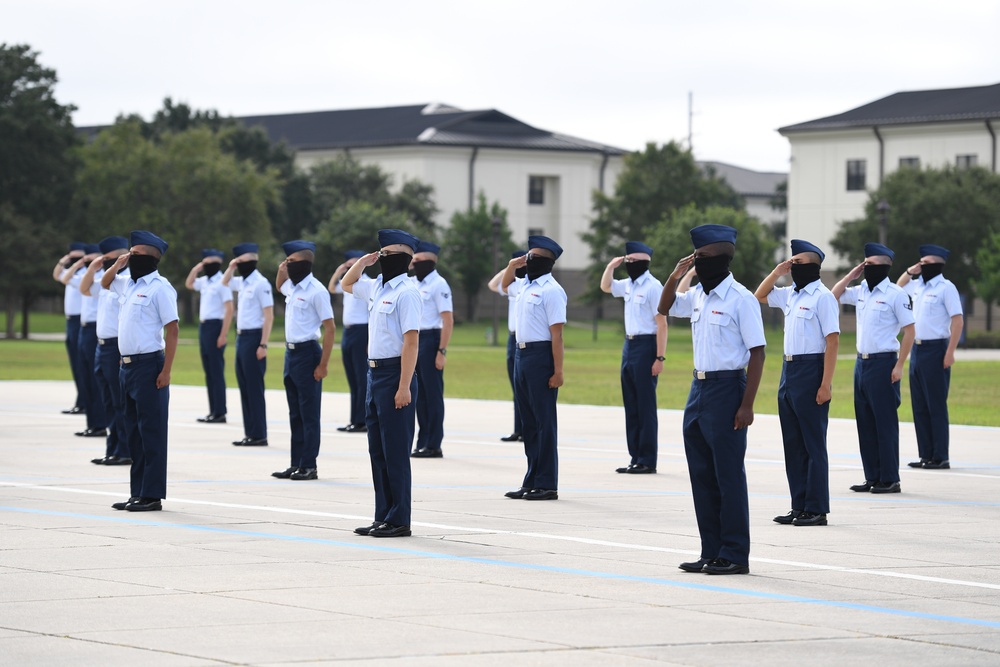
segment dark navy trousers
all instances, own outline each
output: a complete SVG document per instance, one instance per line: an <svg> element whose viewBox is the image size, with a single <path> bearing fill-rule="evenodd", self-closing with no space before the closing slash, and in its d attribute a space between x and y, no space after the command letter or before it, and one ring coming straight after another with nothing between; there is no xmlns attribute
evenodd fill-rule
<svg viewBox="0 0 1000 667"><path fill-rule="evenodd" d="M82 409L86 409L85 398L85 391L79 371L78 344L80 327L80 315L66 316L65 339L65 344L69 360L70 368L77 392L74 406Z"/></svg>
<svg viewBox="0 0 1000 667"><path fill-rule="evenodd" d="M295 349L285 349L284 384L288 404L291 429L291 466L303 468L316 468L320 444L320 422L322 387L322 381L314 380L314 372L322 356L322 348L318 342L296 343Z"/></svg>
<svg viewBox="0 0 1000 667"><path fill-rule="evenodd" d="M416 441L416 449L428 449L433 450L441 448L444 434L443 428L444 414L444 391L443 370L438 370L435 365L436 357L440 345L441 329L431 329L419 331L419 346L416 370L419 398L416 402L416 417L419 428Z"/></svg>
<svg viewBox="0 0 1000 667"><path fill-rule="evenodd" d="M522 483L523 488L558 490L558 461L557 444L558 440L557 407L558 389L548 388L548 382L554 371L551 341L528 343L528 348L517 348L515 362L515 397L519 403L523 427L522 433L527 464L527 470Z"/></svg>
<svg viewBox="0 0 1000 667"><path fill-rule="evenodd" d="M514 332L510 332L507 343L507 354L506 358L508 375L512 390L514 410L514 424L512 433L519 434L523 433L523 427L520 409L516 396L515 373L516 339Z"/></svg>
<svg viewBox="0 0 1000 667"><path fill-rule="evenodd" d="M124 399L124 423L129 453L132 463L130 473L131 497L162 499L166 497L167 457L167 434L169 403L169 386L157 390L156 380L164 365L164 354L160 352L131 357L132 362L121 366L120 378Z"/></svg>
<svg viewBox="0 0 1000 667"><path fill-rule="evenodd" d="M415 431L415 404L418 398L418 386L415 376L410 381L411 403L400 409L395 408L395 397L399 384L401 367L398 358L394 360L382 360L386 365L368 369L366 398L366 422L375 496L375 521L410 526L411 508L411 472L409 455Z"/></svg>
<svg viewBox="0 0 1000 667"><path fill-rule="evenodd" d="M816 396L822 381L825 361L821 354L820 358L788 361L784 361L777 398L784 450L785 466L793 510L822 514L829 514L829 471L827 445L829 402L822 405L816 405Z"/></svg>
<svg viewBox="0 0 1000 667"><path fill-rule="evenodd" d="M910 356L909 375L911 401L919 455L921 459L936 461L949 461L949 415L947 401L950 385L951 368L945 369L943 363L949 340L942 340L922 341L920 345L914 345Z"/></svg>
<svg viewBox="0 0 1000 667"><path fill-rule="evenodd" d="M102 399L100 395L95 374L96 357L98 342L96 331L96 323L92 322L85 325L81 324L78 339L78 371L80 378L80 382L84 389L83 397L86 414L87 428L92 429L105 429L107 425L107 420Z"/></svg>
<svg viewBox="0 0 1000 667"><path fill-rule="evenodd" d="M900 383L891 381L892 370L898 358L894 354L886 358L870 359L857 358L854 376L854 401L860 450L866 480L876 482L891 483L900 481L898 468L899 462L899 430L897 409L900 403Z"/></svg>
<svg viewBox="0 0 1000 667"><path fill-rule="evenodd" d="M266 371L267 357L259 361L256 356L257 349L261 342L262 330L241 330L237 336L236 355L236 375L241 395L244 432L245 436L254 439L263 439L267 437L267 432L264 375Z"/></svg>
<svg viewBox="0 0 1000 667"><path fill-rule="evenodd" d="M733 430L735 415L742 401L746 386L746 378L744 374L738 377L704 380L693 380L683 417L683 436L696 515L701 541L701 558L723 558L738 564L748 564L750 545L748 494L744 463L747 441L747 429Z"/></svg>
<svg viewBox="0 0 1000 667"><path fill-rule="evenodd" d="M658 377L652 375L651 369L656 357L656 334L635 337L631 340L626 339L622 350L621 383L626 425L626 438L632 464L638 464L655 468L657 464L658 438L657 398L656 393Z"/></svg>
<svg viewBox="0 0 1000 667"><path fill-rule="evenodd" d="M356 325L346 325L343 329L341 344L342 360L350 392L350 424L365 425L365 401L367 386L367 359L368 327L366 323Z"/></svg>
<svg viewBox="0 0 1000 667"><path fill-rule="evenodd" d="M209 415L227 415L224 351L226 346L221 348L217 347L217 341L222 329L223 320L219 319L213 319L201 322L199 328L199 340L202 366L204 370L209 401Z"/></svg>
<svg viewBox="0 0 1000 667"><path fill-rule="evenodd" d="M105 414L107 418L106 456L114 456L130 458L123 414L124 410L124 399L120 382L120 355L116 338L105 340L105 344L98 346L95 365L95 377L98 390L101 395Z"/></svg>

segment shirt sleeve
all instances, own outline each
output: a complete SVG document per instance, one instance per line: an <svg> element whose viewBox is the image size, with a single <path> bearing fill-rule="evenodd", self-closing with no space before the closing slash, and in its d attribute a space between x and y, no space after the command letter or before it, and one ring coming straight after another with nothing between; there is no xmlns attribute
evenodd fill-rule
<svg viewBox="0 0 1000 667"><path fill-rule="evenodd" d="M520 279L515 278L515 280L510 283L504 292L509 298L516 298L518 294L522 291L524 285L524 281Z"/></svg>
<svg viewBox="0 0 1000 667"><path fill-rule="evenodd" d="M206 276L199 276L194 280L193 287L194 290L200 292L204 290L206 286L207 280Z"/></svg>
<svg viewBox="0 0 1000 667"><path fill-rule="evenodd" d="M821 331L824 337L834 333L840 333L839 319L840 309L837 300L830 292L824 291L818 300L816 306Z"/></svg>
<svg viewBox="0 0 1000 667"><path fill-rule="evenodd" d="M85 271L81 269L76 272L70 279L67 284L71 287L79 289L82 279L83 274L84 276Z"/></svg>
<svg viewBox="0 0 1000 667"><path fill-rule="evenodd" d="M170 323L178 320L177 297L176 290L168 283L164 280L164 284L155 292L155 302L162 325L166 325Z"/></svg>
<svg viewBox="0 0 1000 667"><path fill-rule="evenodd" d="M655 318L658 314L658 307L659 301L662 291L662 284L655 280L651 280L648 284L648 288L646 292L646 302L644 305L650 317Z"/></svg>
<svg viewBox="0 0 1000 667"><path fill-rule="evenodd" d="M775 287L767 296L767 305L772 308L783 308L788 304L789 294L792 289L791 287Z"/></svg>
<svg viewBox="0 0 1000 667"><path fill-rule="evenodd" d="M232 290L228 287L221 284L221 281L217 287L219 291L219 294L223 302L231 302L233 299Z"/></svg>
<svg viewBox="0 0 1000 667"><path fill-rule="evenodd" d="M352 287L352 296L366 303L369 301L372 289L375 284L375 281L368 281L360 278Z"/></svg>
<svg viewBox="0 0 1000 667"><path fill-rule="evenodd" d="M243 278L240 276L235 276L230 279L228 287L230 291L240 292L242 288L243 284Z"/></svg>
<svg viewBox="0 0 1000 667"><path fill-rule="evenodd" d="M627 291L626 279L620 280L612 280L611 287L611 295L617 298L621 298L625 296Z"/></svg>
<svg viewBox="0 0 1000 667"><path fill-rule="evenodd" d="M270 283L264 280L261 285L256 291L260 304L262 308L273 307L274 301Z"/></svg>
<svg viewBox="0 0 1000 667"><path fill-rule="evenodd" d="M435 287L435 291L433 297L438 313L451 312L454 310L452 296L449 284L441 279Z"/></svg>
<svg viewBox="0 0 1000 667"><path fill-rule="evenodd" d="M334 294L343 294L345 293L341 285L341 281L337 281L337 282L334 287Z"/></svg>
<svg viewBox="0 0 1000 667"><path fill-rule="evenodd" d="M896 294L893 304L893 309L897 320L901 328L914 323L914 319L912 309L912 300L901 288Z"/></svg>
<svg viewBox="0 0 1000 667"><path fill-rule="evenodd" d="M948 283L946 288L942 294L944 305L949 316L962 315L964 312L960 296L956 287L953 283Z"/></svg>
<svg viewBox="0 0 1000 667"><path fill-rule="evenodd" d="M316 290L312 300L315 309L321 321L325 321L334 317L330 296L328 290L324 287L321 289Z"/></svg>
<svg viewBox="0 0 1000 667"><path fill-rule="evenodd" d="M124 296L127 283L129 279L120 274L116 274L109 287L109 291L110 291L120 296Z"/></svg>
<svg viewBox="0 0 1000 667"><path fill-rule="evenodd" d="M292 291L294 287L294 283L289 279L286 279L282 284L279 290L281 294L287 297L290 296Z"/></svg>
<svg viewBox="0 0 1000 667"><path fill-rule="evenodd" d="M690 289L685 292L680 294L676 294L674 302L669 309L668 314L673 317L690 318L692 314L693 302L692 296L696 290Z"/></svg>
<svg viewBox="0 0 1000 667"><path fill-rule="evenodd" d="M847 287L839 298L839 303L846 305L856 305L861 286Z"/></svg>
<svg viewBox="0 0 1000 667"><path fill-rule="evenodd" d="M902 288L906 294L913 298L915 294L917 286L917 280L919 280L919 275L916 279L912 279L902 286Z"/></svg>
<svg viewBox="0 0 1000 667"><path fill-rule="evenodd" d="M419 330L422 311L422 299L419 292L415 289L402 290L397 297L397 310L399 317L400 331L403 333L414 330Z"/></svg>
<svg viewBox="0 0 1000 667"><path fill-rule="evenodd" d="M752 293L748 292L741 297L738 305L739 327L744 343L748 350L766 345L760 304Z"/></svg>
<svg viewBox="0 0 1000 667"><path fill-rule="evenodd" d="M567 297L565 291L560 288L547 290L544 294L544 304L548 326L566 323Z"/></svg>

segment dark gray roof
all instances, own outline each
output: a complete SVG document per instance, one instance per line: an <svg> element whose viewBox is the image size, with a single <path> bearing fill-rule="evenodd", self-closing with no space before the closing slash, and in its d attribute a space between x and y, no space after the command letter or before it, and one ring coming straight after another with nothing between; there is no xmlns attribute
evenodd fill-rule
<svg viewBox="0 0 1000 667"><path fill-rule="evenodd" d="M496 110L464 111L447 105L431 104L408 106L342 110L243 117L237 118L247 126L261 126L273 141L285 141L292 149L301 150L417 145L468 146L537 150L596 152L620 155L628 151L610 146L536 128Z"/></svg>
<svg viewBox="0 0 1000 667"><path fill-rule="evenodd" d="M988 86L920 91L900 92L840 114L779 128L779 132L783 134L794 132L838 129L892 125L938 123L1000 119L1000 83Z"/></svg>
<svg viewBox="0 0 1000 667"><path fill-rule="evenodd" d="M724 178L731 187L739 194L744 197L770 197L774 196L777 186L788 180L788 174L781 172L759 172L721 162L711 161L700 161L696 163L706 172L712 170L719 177Z"/></svg>

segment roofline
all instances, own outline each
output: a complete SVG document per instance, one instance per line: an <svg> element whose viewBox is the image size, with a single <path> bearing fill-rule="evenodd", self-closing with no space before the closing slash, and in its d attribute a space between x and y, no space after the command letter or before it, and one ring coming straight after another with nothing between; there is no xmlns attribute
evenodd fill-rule
<svg viewBox="0 0 1000 667"><path fill-rule="evenodd" d="M613 157L620 156L633 152L609 146L599 147L566 147L562 148L552 147L545 147L494 145L468 142L440 143L413 141L358 142L331 144L301 145L292 149L298 152L324 150L347 150L359 148L402 147L429 148L473 148L503 150L547 151L556 152L607 154Z"/></svg>
<svg viewBox="0 0 1000 667"><path fill-rule="evenodd" d="M945 117L915 117L911 119L880 119L860 121L846 121L823 123L810 121L803 123L776 128L779 134L818 132L835 130L858 129L877 127L950 124L960 123L983 122L993 120L1000 120L1000 111L984 114L956 114Z"/></svg>

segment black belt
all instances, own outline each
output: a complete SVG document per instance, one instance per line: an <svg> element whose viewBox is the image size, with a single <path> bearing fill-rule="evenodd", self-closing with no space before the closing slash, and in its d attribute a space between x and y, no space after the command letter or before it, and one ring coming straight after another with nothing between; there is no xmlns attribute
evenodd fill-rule
<svg viewBox="0 0 1000 667"><path fill-rule="evenodd" d="M96 325L96 321L94 322L81 322L81 328L85 328L87 327Z"/></svg>
<svg viewBox="0 0 1000 667"><path fill-rule="evenodd" d="M307 345L312 344L318 345L318 341L314 340L308 340L295 343L286 342L285 347L290 350L294 350L298 348L303 348Z"/></svg>
<svg viewBox="0 0 1000 667"><path fill-rule="evenodd" d="M917 345L923 345L941 343L949 342L951 340L948 338L941 338L939 339L915 339L914 343Z"/></svg>
<svg viewBox="0 0 1000 667"><path fill-rule="evenodd" d="M859 353L857 356L858 359L866 360L870 360L892 358L897 358L897 352L883 352L881 353Z"/></svg>
<svg viewBox="0 0 1000 667"><path fill-rule="evenodd" d="M254 329L237 329L237 335L241 335L245 333L249 333L262 332L262 328L258 328Z"/></svg>
<svg viewBox="0 0 1000 667"><path fill-rule="evenodd" d="M440 332L442 328L432 328L428 329L422 329L418 331L422 335L426 333L427 334L431 334L435 332Z"/></svg>
<svg viewBox="0 0 1000 667"><path fill-rule="evenodd" d="M79 319L80 317L80 315L67 315L65 316L67 320Z"/></svg>
<svg viewBox="0 0 1000 667"><path fill-rule="evenodd" d="M102 346L113 344L117 345L118 337L108 338L103 339L99 338L97 343Z"/></svg>
<svg viewBox="0 0 1000 667"><path fill-rule="evenodd" d="M368 359L368 364L371 368L394 367L401 366L401 357L392 357L394 358L376 359Z"/></svg>
<svg viewBox="0 0 1000 667"><path fill-rule="evenodd" d="M201 320L201 323L217 322L221 322L224 321L220 318L211 318L207 319Z"/></svg>
<svg viewBox="0 0 1000 667"><path fill-rule="evenodd" d="M343 325L345 329L347 329L355 327L366 327L369 325L366 323L360 323L358 324L345 324Z"/></svg>
<svg viewBox="0 0 1000 667"><path fill-rule="evenodd" d="M787 362L825 359L825 353L809 353L811 354L787 355L783 355L783 359Z"/></svg>
<svg viewBox="0 0 1000 667"><path fill-rule="evenodd" d="M532 342L516 343L516 347L519 349L522 349L538 347L551 347L551 341L534 341Z"/></svg>
<svg viewBox="0 0 1000 667"><path fill-rule="evenodd" d="M160 357L164 356L164 351L158 351L156 352L126 355L122 355L122 364L128 364L148 358L151 358L155 356Z"/></svg>
<svg viewBox="0 0 1000 667"><path fill-rule="evenodd" d="M627 335L624 337L628 340L637 340L650 338L655 339L657 334L635 334L633 335Z"/></svg>
<svg viewBox="0 0 1000 667"><path fill-rule="evenodd" d="M734 378L744 377L746 371L743 369L739 369L735 370L713 371L693 371L693 378L700 380L708 380Z"/></svg>

